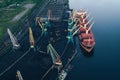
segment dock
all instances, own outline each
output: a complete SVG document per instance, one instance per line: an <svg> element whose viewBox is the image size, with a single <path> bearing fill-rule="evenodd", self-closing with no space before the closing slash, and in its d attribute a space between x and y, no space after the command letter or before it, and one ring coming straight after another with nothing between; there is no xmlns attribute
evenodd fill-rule
<svg viewBox="0 0 120 80"><path fill-rule="evenodd" d="M66 9L65 5L66 1L65 3L66 0L50 0L50 1L47 6L46 6L42 12L42 13L39 14L41 15L37 16L41 18L41 20L46 20L46 19L48 16L48 10L50 15L50 20L55 21L61 21L62 19L63 13L65 10Z"/></svg>
<svg viewBox="0 0 120 80"><path fill-rule="evenodd" d="M48 3L47 1L45 7L44 5L42 12L41 9L40 9L33 14L27 19L25 24L23 25L26 26L22 32L17 34L16 32L15 36L18 35L17 39L20 41L21 47L19 50L14 51L11 49L0 61L0 79L3 80L7 77L9 78L8 80L12 77L10 76L16 75L12 72L15 72L16 74L16 70L20 70L21 71L23 75L22 76L27 80L32 79L33 76L34 78L34 80L42 79L46 78L46 74L47 76L51 70L57 65L58 66L64 66L62 60L61 61L61 56L65 56L63 54L70 54L66 53L67 48L68 48L66 44L67 38L66 39L67 33L66 35L65 29L67 29L67 25L65 21L63 21L63 16L65 12L66 8L66 1L68 0L50 0ZM42 20L44 21L48 20L49 21L51 26L48 29L47 25L45 28L42 24L42 27L39 21L37 23L38 25L35 25L35 21L36 17L38 17ZM30 48L30 45L32 49L34 47L34 43L35 45L36 51L32 52L34 51ZM42 31L43 31L49 34L43 35L41 36ZM28 74L28 76L30 71L31 76L29 76L29 77L23 74ZM48 46L48 50L49 54L47 54L47 48ZM24 35L20 38L18 37L22 35ZM64 52L60 52L61 49ZM15 80L15 77L11 79ZM30 66L31 67L26 67L26 66ZM6 63L3 61L7 61ZM35 10L37 10L36 8ZM39 25L39 27L37 26ZM47 31L46 29L47 27ZM25 30L25 34L24 32ZM62 40L62 44L61 42ZM14 35L14 32L13 33ZM56 67L55 68L56 70Z"/></svg>

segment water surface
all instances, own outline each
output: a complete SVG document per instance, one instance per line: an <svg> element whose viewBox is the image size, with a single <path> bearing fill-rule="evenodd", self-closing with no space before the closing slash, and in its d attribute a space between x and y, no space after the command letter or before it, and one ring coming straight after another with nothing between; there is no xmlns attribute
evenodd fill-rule
<svg viewBox="0 0 120 80"><path fill-rule="evenodd" d="M79 43L77 43L78 45L77 44L79 51L78 55L79 54L74 62L74 67L72 71L70 73L68 78L67 76L67 80L120 80L120 41L119 43L120 39L120 8L119 10L120 4L119 6L120 2L119 0L69 0L70 6L71 9L75 9L78 10L82 8L83 9L88 11L88 14L92 15L88 18L94 17L95 24L94 25L92 28L94 35L96 43L94 50L94 51L93 55L89 56L90 57L83 55L83 53L80 47L79 48Z"/></svg>

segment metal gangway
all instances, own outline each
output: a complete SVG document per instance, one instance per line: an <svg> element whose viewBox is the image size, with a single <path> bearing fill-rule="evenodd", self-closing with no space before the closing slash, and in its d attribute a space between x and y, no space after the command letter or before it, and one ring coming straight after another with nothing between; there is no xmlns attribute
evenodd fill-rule
<svg viewBox="0 0 120 80"><path fill-rule="evenodd" d="M47 48L47 52L49 55L49 52L52 58L53 64L58 66L62 66L62 62L59 55L58 54L51 44L48 44Z"/></svg>
<svg viewBox="0 0 120 80"><path fill-rule="evenodd" d="M62 62L59 55L58 54L51 44L48 44L47 49L47 53L49 54L50 52L50 56L51 54L53 64L42 77L40 80L43 80L48 73L55 67L56 68L58 68L58 72L62 66Z"/></svg>
<svg viewBox="0 0 120 80"><path fill-rule="evenodd" d="M23 80L23 78L19 70L17 70L17 75L15 76L19 79L17 80Z"/></svg>
<svg viewBox="0 0 120 80"><path fill-rule="evenodd" d="M9 28L7 28L7 31L9 35L14 49L18 49L20 46L20 44L19 44L17 39L16 38L11 32Z"/></svg>

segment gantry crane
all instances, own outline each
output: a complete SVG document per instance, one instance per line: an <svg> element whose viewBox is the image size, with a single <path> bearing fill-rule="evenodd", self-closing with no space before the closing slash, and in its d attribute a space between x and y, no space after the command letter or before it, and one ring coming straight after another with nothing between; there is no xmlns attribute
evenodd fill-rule
<svg viewBox="0 0 120 80"><path fill-rule="evenodd" d="M47 48L47 52L49 55L49 52L52 58L53 64L60 66L62 66L62 62L59 55L58 54L51 44L48 44Z"/></svg>
<svg viewBox="0 0 120 80"><path fill-rule="evenodd" d="M11 32L9 28L7 28L7 31L10 37L11 41L13 45L14 50L15 49L17 49L21 46L20 45L17 40L16 38Z"/></svg>
<svg viewBox="0 0 120 80"><path fill-rule="evenodd" d="M29 27L29 35L30 47L33 48L34 48L34 44L35 44L33 35L31 27Z"/></svg>

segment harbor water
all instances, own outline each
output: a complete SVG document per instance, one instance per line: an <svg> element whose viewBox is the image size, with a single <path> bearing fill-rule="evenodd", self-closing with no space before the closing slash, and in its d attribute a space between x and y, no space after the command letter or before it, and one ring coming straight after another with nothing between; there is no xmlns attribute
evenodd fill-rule
<svg viewBox="0 0 120 80"><path fill-rule="evenodd" d="M119 43L120 39L120 8L119 10L120 4L119 6L120 2L119 0L69 0L69 4L71 9L73 9L80 10L81 8L88 11L86 12L91 15L90 16L89 19L93 17L95 22L94 26L92 27L92 31L93 31L96 43L93 53L90 55L88 55L84 54L84 53L79 46L78 38L77 40L76 38L76 42L79 53L78 51L78 55L79 54L76 58L73 63L74 65L74 67L68 75L69 76L65 79L68 80L120 80L120 41Z"/></svg>

